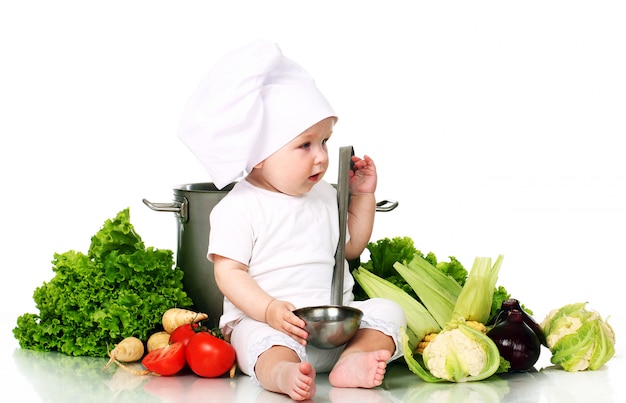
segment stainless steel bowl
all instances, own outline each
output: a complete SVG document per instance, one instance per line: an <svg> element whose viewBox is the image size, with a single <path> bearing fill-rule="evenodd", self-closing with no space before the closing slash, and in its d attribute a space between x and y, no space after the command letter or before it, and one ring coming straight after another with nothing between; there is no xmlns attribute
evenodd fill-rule
<svg viewBox="0 0 626 403"><path fill-rule="evenodd" d="M320 349L332 349L346 344L355 334L359 328L363 314L360 310L346 306L325 305L323 306L307 307L298 309L294 311L296 315L304 320L306 324L305 328L309 334L308 343Z"/></svg>

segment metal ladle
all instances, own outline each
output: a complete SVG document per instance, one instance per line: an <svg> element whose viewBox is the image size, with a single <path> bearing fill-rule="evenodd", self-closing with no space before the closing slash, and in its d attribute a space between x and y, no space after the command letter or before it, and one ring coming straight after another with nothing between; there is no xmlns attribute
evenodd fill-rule
<svg viewBox="0 0 626 403"><path fill-rule="evenodd" d="M348 146L339 148L339 160L337 192L338 196L339 222L339 239L335 256L335 266L331 286L331 305L342 305L343 301L343 286L345 262L345 249L347 226L347 215L350 196L349 191L349 172L353 166L352 158L354 151L352 146Z"/></svg>
<svg viewBox="0 0 626 403"><path fill-rule="evenodd" d="M349 172L353 163L351 158L354 154L352 145L339 148L339 169L337 189L338 198L340 235L335 256L335 266L331 286L331 298L330 305L300 308L293 312L307 323L305 327L309 334L308 343L318 348L325 349L331 349L346 344L354 335L358 331L363 314L360 310L347 306L343 306L343 293L345 262L345 248L347 225L347 215L349 200Z"/></svg>

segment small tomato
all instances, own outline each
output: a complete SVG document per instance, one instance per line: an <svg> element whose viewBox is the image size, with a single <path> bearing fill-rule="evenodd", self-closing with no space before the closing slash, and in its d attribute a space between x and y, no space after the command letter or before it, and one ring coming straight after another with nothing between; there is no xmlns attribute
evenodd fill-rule
<svg viewBox="0 0 626 403"><path fill-rule="evenodd" d="M209 378L218 377L222 375L231 369L235 362L235 351L231 344L207 332L198 332L190 339L186 349L186 357L188 365L196 375Z"/></svg>
<svg viewBox="0 0 626 403"><path fill-rule="evenodd" d="M186 347L189 341L198 331L198 324L186 324L181 326L180 326L173 331L169 339L169 343L172 344L178 342L183 342Z"/></svg>
<svg viewBox="0 0 626 403"><path fill-rule="evenodd" d="M167 346L153 350L144 357L142 361L143 366L150 371L163 376L170 376L175 374L182 370L186 363L185 350L185 346L183 342L178 342L176 343L167 345Z"/></svg>

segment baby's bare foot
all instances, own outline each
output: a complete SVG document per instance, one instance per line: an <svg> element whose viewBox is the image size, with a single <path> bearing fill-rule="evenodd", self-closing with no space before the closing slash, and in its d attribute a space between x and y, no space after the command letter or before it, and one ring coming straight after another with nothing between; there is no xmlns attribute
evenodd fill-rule
<svg viewBox="0 0 626 403"><path fill-rule="evenodd" d="M390 359L391 354L388 350L379 350L371 352L357 352L346 355L339 360L329 375L329 381L333 387L351 387L372 388L381 385L386 371L386 360Z"/></svg>
<svg viewBox="0 0 626 403"><path fill-rule="evenodd" d="M312 399L316 392L315 378L316 374L314 369L309 362L303 362L299 363L291 363L285 364L286 366L281 377L277 381L280 392L287 394L292 400L303 400Z"/></svg>

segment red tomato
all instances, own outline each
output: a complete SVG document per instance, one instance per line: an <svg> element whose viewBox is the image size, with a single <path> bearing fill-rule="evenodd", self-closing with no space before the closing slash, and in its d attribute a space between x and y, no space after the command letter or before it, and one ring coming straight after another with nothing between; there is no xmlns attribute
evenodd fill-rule
<svg viewBox="0 0 626 403"><path fill-rule="evenodd" d="M235 360L235 351L231 344L207 332L198 332L190 339L186 349L186 355L187 363L193 372L197 375L203 377L212 378L220 376L230 370L234 364Z"/></svg>
<svg viewBox="0 0 626 403"><path fill-rule="evenodd" d="M169 343L172 344L178 342L183 342L186 347L191 338L196 334L198 326L197 324L186 324L181 326L180 326L172 332L169 339Z"/></svg>
<svg viewBox="0 0 626 403"><path fill-rule="evenodd" d="M168 376L173 375L182 370L186 363L185 350L185 346L183 342L177 342L158 349L153 350L144 357L142 361L143 366L150 371L163 376Z"/></svg>

